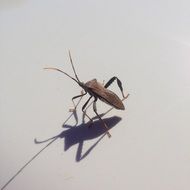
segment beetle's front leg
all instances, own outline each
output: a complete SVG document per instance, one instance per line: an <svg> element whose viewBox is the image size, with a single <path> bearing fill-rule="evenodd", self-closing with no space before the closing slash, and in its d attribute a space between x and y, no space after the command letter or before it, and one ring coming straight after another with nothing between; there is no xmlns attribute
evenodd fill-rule
<svg viewBox="0 0 190 190"><path fill-rule="evenodd" d="M76 108L80 102L82 98L83 96L87 94L87 92L84 93L83 90L82 90L80 95L74 96L72 99L72 103L73 101L74 108L69 109L70 112L74 112L76 109ZM78 99L76 98L81 98L78 102L79 103L75 104L74 99Z"/></svg>

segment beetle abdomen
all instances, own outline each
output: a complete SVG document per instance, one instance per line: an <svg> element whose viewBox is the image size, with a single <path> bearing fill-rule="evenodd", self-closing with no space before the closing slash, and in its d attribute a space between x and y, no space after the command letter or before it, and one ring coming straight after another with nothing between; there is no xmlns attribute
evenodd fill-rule
<svg viewBox="0 0 190 190"><path fill-rule="evenodd" d="M89 89L86 89L90 95L94 96L98 98L104 102L112 106L117 109L124 110L125 108L122 101L121 100L115 93L110 90L109 90L102 85L102 84L98 82L96 81L98 80L94 79L90 81L89 80L86 84L85 82L85 86Z"/></svg>
<svg viewBox="0 0 190 190"><path fill-rule="evenodd" d="M111 91L106 89L107 90L106 92L103 96L99 96L98 98L109 105L110 105L117 109L124 110L125 110L124 104L123 103L120 99L115 93Z"/></svg>
<svg viewBox="0 0 190 190"><path fill-rule="evenodd" d="M87 82L86 81L85 85L87 92L92 96L94 96L98 98L104 102L117 109L124 110L125 108L125 106L124 106L122 101L120 99L115 93L110 90L109 90L106 88L100 83L95 79L92 80Z"/></svg>

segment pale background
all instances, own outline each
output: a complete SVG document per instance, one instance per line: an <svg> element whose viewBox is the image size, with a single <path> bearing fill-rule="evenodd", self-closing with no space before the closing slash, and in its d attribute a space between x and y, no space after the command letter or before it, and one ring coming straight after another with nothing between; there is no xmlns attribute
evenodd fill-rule
<svg viewBox="0 0 190 190"><path fill-rule="evenodd" d="M82 81L87 81L96 77L100 82L106 81L113 76L118 76L123 83L124 91L130 93L129 99L124 102L126 107L125 111L112 110L106 117L117 116L123 118L111 130L112 138L108 139L106 135L82 160L76 160L77 144L64 151L64 138L59 138L53 143L18 176L6 189L13 190L35 189L58 190L64 189L73 190L117 189L142 190L183 190L190 189L190 31L190 0L162 0L158 1L142 0L131 1L127 0L107 1L101 0L0 0L0 188L34 155L47 144L34 144L34 138L41 140L49 138L62 132L62 125L69 115L68 109L72 107L71 98L80 93L80 88L72 81L60 73L53 71L44 71L42 67L49 66L58 67L73 75L68 57L68 49L72 50L72 54L78 74ZM101 136L84 142L82 154L84 154ZM71 133L72 138L69 140L88 137L88 131L82 135L83 129L77 132ZM97 109L101 114L110 107L100 102ZM81 105L78 110L79 126L81 123ZM121 96L115 83L111 89ZM75 121L73 117L66 124L74 125ZM88 113L93 117L93 111ZM101 127L98 123L95 127Z"/></svg>

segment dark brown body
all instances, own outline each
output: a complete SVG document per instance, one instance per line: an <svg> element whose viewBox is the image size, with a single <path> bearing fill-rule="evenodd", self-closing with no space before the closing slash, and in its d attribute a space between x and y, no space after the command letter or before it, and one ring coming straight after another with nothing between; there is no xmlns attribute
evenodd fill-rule
<svg viewBox="0 0 190 190"><path fill-rule="evenodd" d="M103 125L106 129L106 132L109 137L111 137L110 133L108 131L109 129L105 122L103 121L101 117L98 113L97 111L96 104L97 100L99 99L104 102L116 109L125 110L125 108L123 104L121 99L113 92L112 91L107 89L113 82L114 81L116 80L119 88L122 94L123 98L123 100L127 98L124 95L121 81L115 76L110 79L104 86L95 79L89 81L85 83L81 82L78 77L75 70L71 56L70 52L69 51L69 56L72 68L74 72L75 76L75 78L71 76L65 72L59 69L50 67L44 69L49 69L56 70L64 74L76 82L80 87L84 89L85 93L83 93L79 95L73 97L72 99L74 106L74 111L76 108L76 106L74 102L74 99L81 98L88 93L90 96L86 102L82 107L82 110L84 114L84 116L87 116L91 122L92 124L93 120L86 114L86 108L91 98L94 98L93 103L93 109L95 113L99 119L103 124Z"/></svg>
<svg viewBox="0 0 190 190"><path fill-rule="evenodd" d="M90 95L95 96L100 99L100 100L117 109L124 110L126 110L125 109L124 105L122 101L115 93L110 90L109 90L106 88L100 83L95 79L94 79L90 81L89 81L84 84L85 88L85 89Z"/></svg>

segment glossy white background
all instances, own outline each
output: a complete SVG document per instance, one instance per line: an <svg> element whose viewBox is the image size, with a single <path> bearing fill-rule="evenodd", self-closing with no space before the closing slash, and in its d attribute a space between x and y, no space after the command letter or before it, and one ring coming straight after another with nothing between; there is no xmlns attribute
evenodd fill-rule
<svg viewBox="0 0 190 190"><path fill-rule="evenodd" d="M6 188L10 190L23 189L51 189L58 190L62 189L75 190L100 189L161 190L181 190L190 189L190 120L189 115L190 109L190 4L188 0L132 1L80 0L82 1L64 0L0 0L0 156L0 188L34 155L47 144L35 144L33 139L43 140L63 132L62 125L69 115L68 109L72 107L71 97L80 94L80 88L72 81L60 73L51 71L44 71L42 67L51 66L58 67L71 74L72 72L68 57L68 48L72 51L73 58L79 77L84 81L96 78L101 82L116 75L122 80L124 91L130 93L129 99L125 101L126 111L113 110L104 117L118 116L123 119L110 130L113 138L109 139L105 136L84 159L76 161L76 153L79 145L71 146L69 150L64 151L64 139L58 139L52 144L19 175ZM100 137L83 142L83 154L87 151ZM101 114L110 107L102 103L98 103L98 110ZM119 96L121 95L115 83L112 88ZM79 126L81 123L81 105L78 110ZM73 117L66 123L73 126L75 121ZM89 112L92 117L93 112Z"/></svg>

